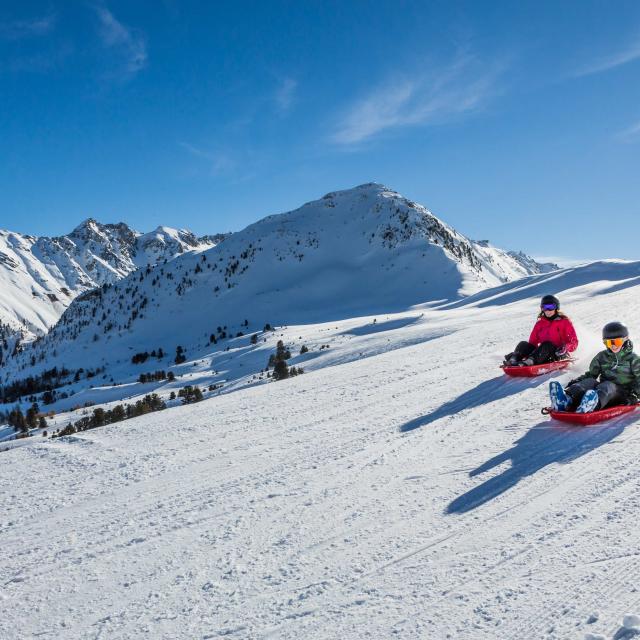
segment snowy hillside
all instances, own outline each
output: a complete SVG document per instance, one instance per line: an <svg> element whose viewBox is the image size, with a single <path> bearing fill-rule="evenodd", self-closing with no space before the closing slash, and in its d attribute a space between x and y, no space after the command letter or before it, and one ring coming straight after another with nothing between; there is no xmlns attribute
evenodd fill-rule
<svg viewBox="0 0 640 640"><path fill-rule="evenodd" d="M43 334L58 320L64 310L79 293L120 279L140 267L169 260L186 252L208 248L217 244L214 237L198 239L190 231L159 227L153 232L142 234L131 229L125 224L102 224L92 219L88 219L67 235L53 238L28 236L0 229L0 322L12 329L24 330L25 338Z"/></svg>
<svg viewBox="0 0 640 640"><path fill-rule="evenodd" d="M521 251L517 252L509 250L508 255L518 262L531 274L543 273L547 273L558 270L560 266L554 263L539 263L535 260Z"/></svg>
<svg viewBox="0 0 640 640"><path fill-rule="evenodd" d="M331 193L292 212L267 217L228 238L225 242L199 254L185 255L166 265L145 269L113 284L83 295L68 309L53 330L6 369L4 380L13 375L27 375L56 365L77 368L86 364L88 356L95 366L107 365L118 381L117 365L127 365L132 353L162 347L166 353L174 353L178 344L191 352L206 345L208 337L221 325L234 334L263 327L264 323L285 324L394 311L414 306L455 300L496 285L516 280L533 271L501 250L466 239L422 207L379 184L368 184L346 191Z"/></svg>
<svg viewBox="0 0 640 640"><path fill-rule="evenodd" d="M259 333L254 345L247 336L220 339L173 368L177 381L96 388L93 398L136 398L153 390L166 399L179 386L228 379L233 393L207 392L205 400L54 440L34 436L0 455L3 505L0 515L0 638L123 638L354 639L541 639L632 638L640 609L638 535L640 431L636 414L590 429L564 426L540 415L550 378L565 382L583 370L600 345L599 330L609 320L624 320L640 343L640 262L606 261L503 284L461 300L373 316L333 318L331 322L306 322ZM506 379L498 367L502 356L529 333L543 292L559 295L579 334L578 361L569 371L536 379ZM291 349L291 363L304 367L304 375L276 382L255 378L280 339ZM51 420L54 427L70 416L62 413Z"/></svg>

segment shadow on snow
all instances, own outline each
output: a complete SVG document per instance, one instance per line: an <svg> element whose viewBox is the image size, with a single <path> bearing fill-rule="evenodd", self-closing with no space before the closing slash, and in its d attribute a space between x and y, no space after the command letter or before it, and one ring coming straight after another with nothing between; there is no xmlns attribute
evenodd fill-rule
<svg viewBox="0 0 640 640"><path fill-rule="evenodd" d="M486 503L514 487L523 478L531 476L548 465L555 463L568 463L611 441L623 431L634 418L623 418L600 426L582 427L574 427L544 420L532 428L508 450L488 460L469 473L469 477L475 477L493 469L506 462L510 462L509 468L455 499L448 506L446 512L450 514L466 513Z"/></svg>
<svg viewBox="0 0 640 640"><path fill-rule="evenodd" d="M514 395L528 388L535 387L548 382L552 376L545 375L534 378L511 378L501 375L495 378L483 382L476 387L467 391L457 398L443 405L431 413L414 419L403 424L398 430L403 433L409 432L432 423L442 418L456 414L464 410L473 408Z"/></svg>

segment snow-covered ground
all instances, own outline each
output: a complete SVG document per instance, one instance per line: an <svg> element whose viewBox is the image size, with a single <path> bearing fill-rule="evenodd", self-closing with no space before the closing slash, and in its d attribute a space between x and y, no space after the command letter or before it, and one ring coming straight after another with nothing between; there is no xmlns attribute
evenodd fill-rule
<svg viewBox="0 0 640 640"><path fill-rule="evenodd" d="M638 532L640 432L634 415L591 428L561 426L540 415L549 379L567 380L584 369L599 346L599 328L610 320L621 319L640 337L639 264L609 262L514 282L440 308L408 309L402 313L280 328L262 349L261 362L279 338L291 345L310 344L304 375L281 382L248 384L238 376L234 392L57 440L31 438L22 446L0 454L0 638L17 638L355 638L556 639L596 637L632 637L633 630L617 631L625 614L640 613L640 557ZM577 363L570 371L537 379L506 379L498 368L501 357L530 332L539 294L558 292L582 339ZM226 351L229 370L251 360L252 350Z"/></svg>

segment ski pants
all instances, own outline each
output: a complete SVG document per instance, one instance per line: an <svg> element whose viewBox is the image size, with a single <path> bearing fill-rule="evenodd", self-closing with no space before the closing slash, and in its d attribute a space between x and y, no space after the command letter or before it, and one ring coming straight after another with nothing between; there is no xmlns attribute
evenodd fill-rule
<svg viewBox="0 0 640 640"><path fill-rule="evenodd" d="M552 342L547 341L542 343L538 347L526 341L521 341L516 347L513 354L517 356L519 360L523 360L527 358L532 358L535 365L558 360L555 353L557 348Z"/></svg>
<svg viewBox="0 0 640 640"><path fill-rule="evenodd" d="M597 390L599 400L597 408L602 409L608 406L614 405L625 404L628 400L628 395L624 387L613 382L609 381L598 382L596 378L586 378L576 383L572 384L566 389L566 393L573 401L571 410L578 406L586 390Z"/></svg>

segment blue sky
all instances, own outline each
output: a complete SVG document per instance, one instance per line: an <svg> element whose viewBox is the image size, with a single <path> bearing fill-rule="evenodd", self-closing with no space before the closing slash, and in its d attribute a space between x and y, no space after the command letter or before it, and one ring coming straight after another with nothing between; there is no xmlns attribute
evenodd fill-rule
<svg viewBox="0 0 640 640"><path fill-rule="evenodd" d="M327 192L371 181L381 182L424 205L467 236L540 256L638 258L640 179L640 3L634 1L488 2L402 1L302 2L86 1L0 2L0 227L37 235L66 233L89 215L105 222L125 221L144 232L160 224L190 228L200 234L239 229L266 215L292 209Z"/></svg>

